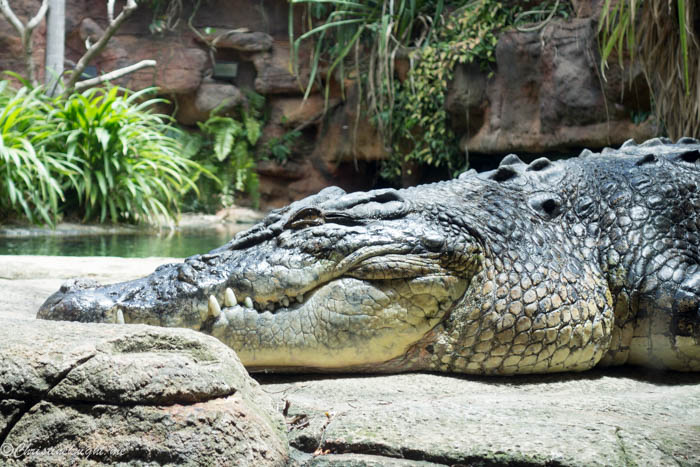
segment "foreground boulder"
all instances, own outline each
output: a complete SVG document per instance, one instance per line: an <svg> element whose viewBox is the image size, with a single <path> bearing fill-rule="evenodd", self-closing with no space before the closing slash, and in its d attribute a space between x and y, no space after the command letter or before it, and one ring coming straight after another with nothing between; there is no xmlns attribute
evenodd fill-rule
<svg viewBox="0 0 700 467"><path fill-rule="evenodd" d="M148 326L87 325L76 323L3 319L0 325L0 462L4 465L63 465L80 462L96 465L124 462L153 465L172 464L216 465L282 465L287 461L287 447L282 420L268 397L247 374L234 352L213 338L187 330L153 328Z"/></svg>

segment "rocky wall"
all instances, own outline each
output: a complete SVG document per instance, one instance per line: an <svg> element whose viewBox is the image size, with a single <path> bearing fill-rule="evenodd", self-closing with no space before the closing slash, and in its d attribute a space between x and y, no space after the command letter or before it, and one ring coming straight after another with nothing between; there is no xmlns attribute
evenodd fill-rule
<svg viewBox="0 0 700 467"><path fill-rule="evenodd" d="M292 74L287 26L288 3L283 0L242 1L208 0L191 19L200 36L188 24L193 2L185 2L178 24L171 31L149 32L154 14L144 6L127 21L94 63L99 74L146 59L156 59L159 66L126 76L117 83L135 89L157 85L163 95L170 99L179 122L190 127L206 119L212 109L224 103L224 108L233 109L245 100L244 89L252 89L265 96L269 116L260 144L298 128L302 135L292 148L293 160L281 165L266 160L259 165L263 207L280 206L336 183L349 190L370 188L375 184L377 164L387 155L379 136L364 115L358 115L357 94L351 86L344 99L333 95L324 113L324 100L318 92L303 101L304 77L309 75L302 67L301 79ZM620 69L607 70L606 81L598 69L599 58L596 34L600 0L574 0L572 19L552 21L537 31L506 30L499 37L493 74L474 65L457 68L446 103L462 149L472 154L492 155L494 160L510 152L571 154L583 147L595 149L620 143L629 138L644 140L658 131L648 120L640 122L649 110L649 96L641 74L633 71L635 86L623 89ZM67 0L67 58L75 62L85 50L85 43L93 40L106 25L106 1ZM13 29L0 17L0 68L22 72L21 47ZM22 19L39 9L40 0L19 0L11 4ZM237 75L228 80L214 75L214 64L236 63ZM43 62L43 25L35 32L36 57L39 67ZM206 44L216 42L216 51Z"/></svg>

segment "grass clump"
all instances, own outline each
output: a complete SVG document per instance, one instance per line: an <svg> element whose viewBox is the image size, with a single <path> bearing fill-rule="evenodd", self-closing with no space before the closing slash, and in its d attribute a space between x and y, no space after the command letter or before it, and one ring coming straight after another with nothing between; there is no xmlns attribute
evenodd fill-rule
<svg viewBox="0 0 700 467"><path fill-rule="evenodd" d="M146 97L154 92L152 88L134 93L117 87L95 88L63 97L49 98L41 87L33 88L26 82L19 90L12 89L6 80L0 86L0 211L7 216L23 217L32 222L53 225L61 215L77 215L86 220L155 224L176 221L182 197L190 190L197 191L196 181L202 173L215 177L204 168L184 155L180 130L172 124L170 117L154 113L151 108L161 100Z"/></svg>

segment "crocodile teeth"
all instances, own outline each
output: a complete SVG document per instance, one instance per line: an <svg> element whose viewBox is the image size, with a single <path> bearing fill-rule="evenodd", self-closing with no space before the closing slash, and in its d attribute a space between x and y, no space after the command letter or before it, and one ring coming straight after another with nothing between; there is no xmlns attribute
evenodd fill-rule
<svg viewBox="0 0 700 467"><path fill-rule="evenodd" d="M251 298L252 297L246 297L243 303L245 307L250 308L254 308L253 302Z"/></svg>
<svg viewBox="0 0 700 467"><path fill-rule="evenodd" d="M284 296L282 300L282 305L285 307L289 307L290 302L288 297Z"/></svg>
<svg viewBox="0 0 700 467"><path fill-rule="evenodd" d="M220 316L221 312L221 308L215 296L214 295L210 295L208 302L208 310L209 316L216 318Z"/></svg>
<svg viewBox="0 0 700 467"><path fill-rule="evenodd" d="M296 298L299 303L303 303L304 297L304 295L303 294L299 294Z"/></svg>
<svg viewBox="0 0 700 467"><path fill-rule="evenodd" d="M226 307L232 307L238 304L235 294L231 288L226 288L224 296L224 303Z"/></svg>
<svg viewBox="0 0 700 467"><path fill-rule="evenodd" d="M125 324L125 322L122 310L120 309L118 309L116 313L116 321L114 321L118 324Z"/></svg>

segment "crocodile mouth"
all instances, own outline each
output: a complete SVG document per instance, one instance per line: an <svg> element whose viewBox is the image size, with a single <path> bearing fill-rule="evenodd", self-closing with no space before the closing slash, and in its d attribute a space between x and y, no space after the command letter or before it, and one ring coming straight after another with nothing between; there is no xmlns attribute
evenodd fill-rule
<svg viewBox="0 0 700 467"><path fill-rule="evenodd" d="M285 371L293 369L350 369L384 362L405 355L407 348L416 343L449 313L464 296L468 281L443 269L432 257L413 257L409 255L390 254L369 256L341 269L342 273L293 289L288 289L276 296L237 293L234 285L207 297L206 315L198 329L219 339L233 347L249 370L270 369Z"/></svg>
<svg viewBox="0 0 700 467"><path fill-rule="evenodd" d="M378 284L384 282L421 278L423 282L429 281L431 276L448 276L449 272L445 270L435 262L435 258L414 258L397 253L372 257L372 252L358 252L359 258L348 258L339 264L334 275L325 280L292 289L284 289L274 294L259 295L254 293L249 295L238 293L231 287L227 287L217 294L210 294L207 298L207 323L227 318L221 313L242 310L252 312L276 314L297 311L314 299L316 295L335 287L349 290L348 282L355 280ZM342 263L354 263L349 267Z"/></svg>
<svg viewBox="0 0 700 467"><path fill-rule="evenodd" d="M41 318L128 324L135 323L194 329L214 336L235 350L244 365L251 370L356 370L372 368L406 355L408 349L422 339L460 303L479 260L471 253L468 260L464 257L446 256L442 251L429 251L414 244L389 243L385 240L380 244L365 246L344 255L334 251L321 258L302 253L286 255L256 255L250 251L228 254L227 267L207 269L194 258L188 262L164 266L148 277L131 282L98 287L91 283L67 287L48 299L38 314Z"/></svg>

